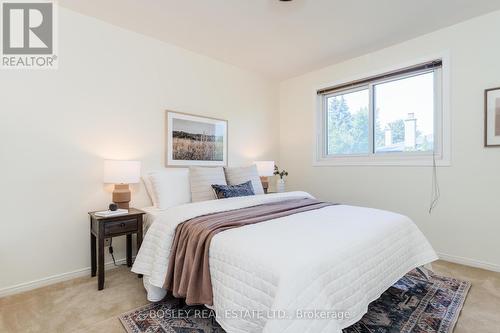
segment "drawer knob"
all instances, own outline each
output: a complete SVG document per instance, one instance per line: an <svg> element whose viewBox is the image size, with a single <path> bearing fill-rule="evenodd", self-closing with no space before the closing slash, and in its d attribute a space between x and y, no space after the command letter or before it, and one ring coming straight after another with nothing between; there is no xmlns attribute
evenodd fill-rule
<svg viewBox="0 0 500 333"><path fill-rule="evenodd" d="M125 223L121 223L120 225L121 227L125 227Z"/></svg>

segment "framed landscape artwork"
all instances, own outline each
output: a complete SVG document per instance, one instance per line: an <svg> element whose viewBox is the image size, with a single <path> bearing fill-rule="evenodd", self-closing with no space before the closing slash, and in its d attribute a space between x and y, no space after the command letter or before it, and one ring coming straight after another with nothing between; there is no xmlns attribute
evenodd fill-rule
<svg viewBox="0 0 500 333"><path fill-rule="evenodd" d="M500 87L485 90L485 147L493 147L495 146L500 147Z"/></svg>
<svg viewBox="0 0 500 333"><path fill-rule="evenodd" d="M170 111L166 111L166 166L227 166L227 121L223 120Z"/></svg>

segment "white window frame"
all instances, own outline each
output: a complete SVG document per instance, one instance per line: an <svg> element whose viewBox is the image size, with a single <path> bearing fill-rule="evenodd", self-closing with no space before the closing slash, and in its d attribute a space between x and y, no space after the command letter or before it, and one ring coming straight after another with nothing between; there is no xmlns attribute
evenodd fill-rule
<svg viewBox="0 0 500 333"><path fill-rule="evenodd" d="M349 89L345 89L326 94L318 95L317 91L326 88L324 86L314 90L316 107L315 118L315 148L313 162L313 166L383 166L387 165L402 166L451 166L450 145L451 141L449 104L449 73L448 66L449 62L447 54L441 55L422 59L381 71L364 75L330 84L326 87L339 86L346 83L412 66L416 64L438 59L442 59L442 67L438 69L423 70L379 80ZM379 84L427 73L434 71L438 73L435 77L435 87L434 138L434 152L383 152L375 153L374 146L373 119L375 115L373 109L373 86ZM327 155L327 107L326 102L327 98L361 90L368 88L370 93L369 114L369 153L363 154Z"/></svg>

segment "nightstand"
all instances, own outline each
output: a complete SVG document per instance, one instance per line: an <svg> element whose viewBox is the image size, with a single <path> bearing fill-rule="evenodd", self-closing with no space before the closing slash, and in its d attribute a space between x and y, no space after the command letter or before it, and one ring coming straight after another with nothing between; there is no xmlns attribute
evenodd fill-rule
<svg viewBox="0 0 500 333"><path fill-rule="evenodd" d="M95 215L95 212L89 212L90 218L90 233L91 255L91 276L94 277L98 272L98 290L102 290L104 286L104 239L126 235L126 248L127 266L132 267L132 234L137 234L137 249L138 251L142 243L143 229L143 216L145 212L130 207L128 214L114 217L100 217Z"/></svg>

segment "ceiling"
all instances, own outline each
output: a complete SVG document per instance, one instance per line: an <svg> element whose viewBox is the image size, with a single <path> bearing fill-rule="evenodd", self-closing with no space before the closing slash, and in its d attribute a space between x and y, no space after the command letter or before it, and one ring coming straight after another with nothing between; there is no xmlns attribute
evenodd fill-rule
<svg viewBox="0 0 500 333"><path fill-rule="evenodd" d="M492 11L500 9L500 0L295 0L287 3L275 0L59 0L60 5L82 13L216 59L247 69L261 73L270 78L280 80L288 78L385 47Z"/></svg>

